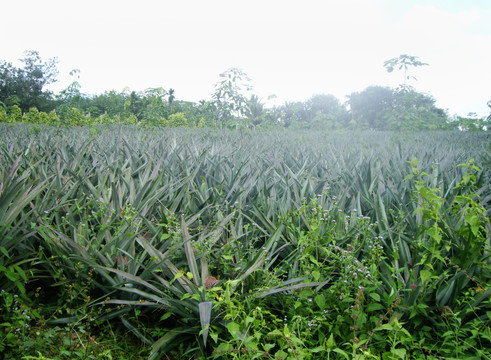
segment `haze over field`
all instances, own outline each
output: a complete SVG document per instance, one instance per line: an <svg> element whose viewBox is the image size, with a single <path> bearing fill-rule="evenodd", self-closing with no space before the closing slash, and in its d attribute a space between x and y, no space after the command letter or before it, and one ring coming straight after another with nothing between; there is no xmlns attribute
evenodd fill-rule
<svg viewBox="0 0 491 360"><path fill-rule="evenodd" d="M271 94L277 95L276 104L295 100L304 101L314 94L333 94L343 102L352 91L360 91L369 85L397 86L403 79L402 72L387 73L383 66L385 60L404 54L416 55L430 66L418 67L409 73L419 80L408 82L419 91L429 93L437 99L437 105L452 114L466 115L474 111L479 116L488 116L489 108L485 105L491 98L491 47L491 24L491 3L487 1L424 1L396 2L387 0L287 1L164 1L143 0L137 3L128 1L86 1L82 3L58 0L39 1L21 0L2 4L4 16L0 25L0 30L4 35L0 58L14 62L23 55L23 50L38 50L43 58L59 57L60 80L51 87L55 91L63 89L72 81L68 74L74 67L81 70L80 82L84 93L95 94L114 89L119 91L126 87L136 90L153 87L175 88L176 98L193 101L210 98L219 74L231 67L241 68L253 79L254 92L265 100Z"/></svg>

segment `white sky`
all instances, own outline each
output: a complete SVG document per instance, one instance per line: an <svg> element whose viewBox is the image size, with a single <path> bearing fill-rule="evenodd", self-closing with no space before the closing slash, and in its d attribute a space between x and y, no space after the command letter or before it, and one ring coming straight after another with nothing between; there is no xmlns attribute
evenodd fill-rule
<svg viewBox="0 0 491 360"><path fill-rule="evenodd" d="M482 117L490 114L486 102L491 99L491 3L487 0L260 0L141 0L137 1L115 0L17 0L2 2L0 59L14 62L23 56L24 50L38 50L43 59L58 57L60 74L52 90L59 91L72 81L68 75L70 69L81 69L80 82L84 93L95 94L110 90L122 91L126 87L138 91L150 87L174 88L177 99L195 101L210 99L220 74L232 66L240 68L251 77L255 93L264 99L274 93L277 97L276 104L292 101L304 101L314 94L333 94L344 103L347 95L371 85L397 86L404 79L401 72L387 73L383 66L385 60L404 54L417 56L430 65L417 68L409 73L419 79L409 83L419 91L431 94L437 99L437 106L447 109L450 115L457 114L464 116L473 111Z"/></svg>

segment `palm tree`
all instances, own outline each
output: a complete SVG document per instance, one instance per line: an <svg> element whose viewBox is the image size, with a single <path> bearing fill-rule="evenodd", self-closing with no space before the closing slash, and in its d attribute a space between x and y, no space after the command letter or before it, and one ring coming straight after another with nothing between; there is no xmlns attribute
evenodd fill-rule
<svg viewBox="0 0 491 360"><path fill-rule="evenodd" d="M172 108L173 103L175 99L175 94L174 96L175 90L171 88L170 88L168 92L168 103L170 108Z"/></svg>
<svg viewBox="0 0 491 360"><path fill-rule="evenodd" d="M264 107L264 103L262 103L258 96L253 93L248 101L247 99L246 108L246 116L247 118L254 128L261 123L264 119L264 113L265 115Z"/></svg>

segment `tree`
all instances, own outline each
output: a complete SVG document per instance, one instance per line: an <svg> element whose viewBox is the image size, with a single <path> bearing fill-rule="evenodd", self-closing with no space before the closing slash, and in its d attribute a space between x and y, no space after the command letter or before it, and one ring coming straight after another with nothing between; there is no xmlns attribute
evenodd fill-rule
<svg viewBox="0 0 491 360"><path fill-rule="evenodd" d="M247 107L247 98L245 94L253 89L250 83L251 80L243 70L236 68L231 68L220 74L220 80L215 86L215 92L213 95L213 101L218 112L218 122L222 127L228 122L235 120L236 122L236 126L244 124L239 124L244 118Z"/></svg>
<svg viewBox="0 0 491 360"><path fill-rule="evenodd" d="M171 113L170 107L168 105L168 101L165 100L165 97L169 95L166 90L161 87L156 88L149 88L144 91L144 97L143 101L145 105L144 116L145 120L159 121L163 118L167 118Z"/></svg>
<svg viewBox="0 0 491 360"><path fill-rule="evenodd" d="M403 82L402 86L404 90L406 86L406 80L413 78L414 80L418 80L413 76L406 75L409 67L425 66L429 64L419 61L417 56L412 56L405 54L403 54L398 57L390 59L385 61L383 65L390 74L393 71L395 67L398 67L398 70L403 70Z"/></svg>
<svg viewBox="0 0 491 360"><path fill-rule="evenodd" d="M188 125L188 120L183 112L179 112L170 115L166 125L172 127L187 127Z"/></svg>
<svg viewBox="0 0 491 360"><path fill-rule="evenodd" d="M7 106L17 105L21 108L23 112L27 112L31 107L35 107L43 111L51 111L55 106L52 92L45 90L45 86L55 82L58 74L57 66L57 58L52 58L44 63L37 51L26 51L23 59L19 60L24 64L23 68L16 68L12 64L5 61L0 61L0 101Z"/></svg>
<svg viewBox="0 0 491 360"><path fill-rule="evenodd" d="M305 122L308 116L308 112L304 102L285 102L284 106L281 106L279 110L281 115L280 119L284 126L288 128L293 125L297 125L300 123Z"/></svg>
<svg viewBox="0 0 491 360"><path fill-rule="evenodd" d="M352 93L349 97L348 102L353 119L362 127L365 123L370 129L379 130L401 130L410 131L433 130L442 130L450 127L449 120L445 111L435 106L435 99L428 95L417 92L413 88L406 86L395 90L390 88L377 86L372 86L359 93Z"/></svg>
<svg viewBox="0 0 491 360"><path fill-rule="evenodd" d="M348 102L353 120L357 122L359 126L366 126L370 129L377 130L381 130L386 128L386 116L387 111L392 109L394 99L393 94L393 90L387 87L375 86L370 86L361 92L355 92L348 96Z"/></svg>
<svg viewBox="0 0 491 360"><path fill-rule="evenodd" d="M61 90L57 98L63 102L65 106L82 108L84 107L83 103L85 99L84 95L80 92L81 86L79 82L80 76L80 69L74 69L69 72L69 74L73 79L72 83L65 89Z"/></svg>
<svg viewBox="0 0 491 360"><path fill-rule="evenodd" d="M130 95L128 100L129 104L127 108L133 115L137 117L138 120L142 120L144 108L144 104L142 98L135 91L131 91Z"/></svg>
<svg viewBox="0 0 491 360"><path fill-rule="evenodd" d="M444 110L435 106L436 101L432 96L418 92L410 87L404 87L393 92L393 107L385 113L385 118L387 119L386 126L388 130L407 130L411 131L432 130L442 130L450 127L448 117Z"/></svg>
<svg viewBox="0 0 491 360"><path fill-rule="evenodd" d="M307 113L307 122L311 123L311 126L318 127L324 127L335 128L347 125L348 115L345 107L341 105L338 99L334 95L328 94L318 94L313 96L307 101L305 106Z"/></svg>
<svg viewBox="0 0 491 360"><path fill-rule="evenodd" d="M170 108L172 109L172 106L174 102L175 98L175 90L171 88L170 88L168 92L168 103Z"/></svg>
<svg viewBox="0 0 491 360"><path fill-rule="evenodd" d="M245 112L245 114L249 122L254 128L258 125L264 120L265 110L264 105L261 101L257 95L253 94L247 101Z"/></svg>

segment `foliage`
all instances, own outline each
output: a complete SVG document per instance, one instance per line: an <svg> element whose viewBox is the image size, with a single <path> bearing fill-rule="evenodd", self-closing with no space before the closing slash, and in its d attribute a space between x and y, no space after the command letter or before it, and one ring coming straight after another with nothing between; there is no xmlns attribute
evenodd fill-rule
<svg viewBox="0 0 491 360"><path fill-rule="evenodd" d="M443 130L455 128L450 122L445 112L435 106L435 101L431 96L416 92L415 90L407 86L394 90L389 88L371 86L360 92L352 93L349 97L348 101L353 119L359 127L367 127L374 130L398 130L407 131L430 130Z"/></svg>
<svg viewBox="0 0 491 360"><path fill-rule="evenodd" d="M243 124L239 124L240 121L244 116L247 111L247 98L245 93L252 90L249 77L245 74L243 70L236 68L231 68L220 74L220 80L215 86L215 92L213 95L213 101L217 110L218 122L222 128L231 122L232 122L232 126L236 125L244 128Z"/></svg>
<svg viewBox="0 0 491 360"><path fill-rule="evenodd" d="M56 58L50 59L44 63L37 51L26 51L21 61L23 64L23 68L16 68L10 63L3 61L0 62L0 101L7 106L18 105L23 112L27 111L32 107L36 107L45 111L49 111L53 109L52 102L52 93L45 89L45 86L56 81L56 77L58 73L56 66L57 62Z"/></svg>
<svg viewBox="0 0 491 360"><path fill-rule="evenodd" d="M0 168L1 284L6 293L18 295L25 312L38 311L29 325L54 340L28 332L15 340L15 350L31 341L45 345L24 355L55 358L50 348L65 349L72 358L90 356L81 349L98 349L101 359L107 349L116 358L117 345L102 349L82 334L130 333L151 358L165 357L217 359L282 358L324 359L329 358L489 358L490 330L489 273L489 169L483 166L489 141L486 133L464 132L402 133L394 132L257 132L254 137L245 134L243 144L237 131L172 128L150 130L136 126L53 127L24 124L0 124L0 156L4 166ZM17 326L3 333L14 333L26 316L3 304L2 321Z"/></svg>
<svg viewBox="0 0 491 360"><path fill-rule="evenodd" d="M476 114L471 113L465 117L461 116L457 116L454 120L455 126L464 131L488 131L491 129L490 127L491 115L486 118L477 118Z"/></svg>
<svg viewBox="0 0 491 360"><path fill-rule="evenodd" d="M393 92L390 88L377 86L369 86L364 91L352 93L349 97L348 103L353 117L359 127L377 130L385 129L385 112L393 107Z"/></svg>
<svg viewBox="0 0 491 360"><path fill-rule="evenodd" d="M253 94L247 102L246 105L245 115L248 121L252 127L256 127L266 120L264 118L265 116L265 112L264 103L262 103L258 96Z"/></svg>
<svg viewBox="0 0 491 360"><path fill-rule="evenodd" d="M50 125L79 126L101 124L140 124L144 127L181 126L188 127L237 128L243 133L245 129L261 129L284 128L325 130L352 129L400 130L409 131L459 129L469 131L487 131L489 120L479 119L474 116L458 117L450 122L444 110L435 107L435 101L431 96L417 92L406 84L408 70L412 67L427 65L414 56L404 55L386 61L384 65L390 73L396 68L404 71L404 83L395 89L371 86L360 92L350 94L347 104L343 104L331 94L316 94L306 101L289 102L269 109L256 94L251 94L252 87L250 78L241 69L231 68L221 74L211 99L196 103L177 99L173 87L167 90L162 87L148 88L142 91L132 91L126 88L119 92L114 90L95 95L83 94L80 79L80 70L74 69L69 73L73 80L67 87L55 95L45 89L46 85L55 81L57 76L56 59L42 60L37 51L27 51L23 60L24 67L20 69L5 61L0 62L0 122L24 122ZM187 121L170 121L170 116L181 113Z"/></svg>
<svg viewBox="0 0 491 360"><path fill-rule="evenodd" d="M399 70L403 70L403 80L402 89L406 88L406 80L410 80L408 79L412 78L416 81L416 77L407 75L407 72L410 67L427 66L428 64L418 60L418 56L412 56L405 54L403 54L398 57L390 59L385 61L383 65L389 73L393 71L397 66Z"/></svg>
<svg viewBox="0 0 491 360"><path fill-rule="evenodd" d="M99 359L103 360L117 359L121 360L129 358L144 359L148 353L141 345L124 339L124 335L114 331L111 326L107 326L99 334L90 322L83 319L75 323L63 327L47 325L42 313L45 312L36 301L29 301L17 295L1 290L0 295L1 322L0 343L0 349L4 359L40 359L51 360L74 359ZM38 299L41 291L37 290L33 295L33 299Z"/></svg>
<svg viewBox="0 0 491 360"><path fill-rule="evenodd" d="M173 127L184 127L188 126L188 120L185 115L184 113L175 113L170 115L166 125Z"/></svg>

